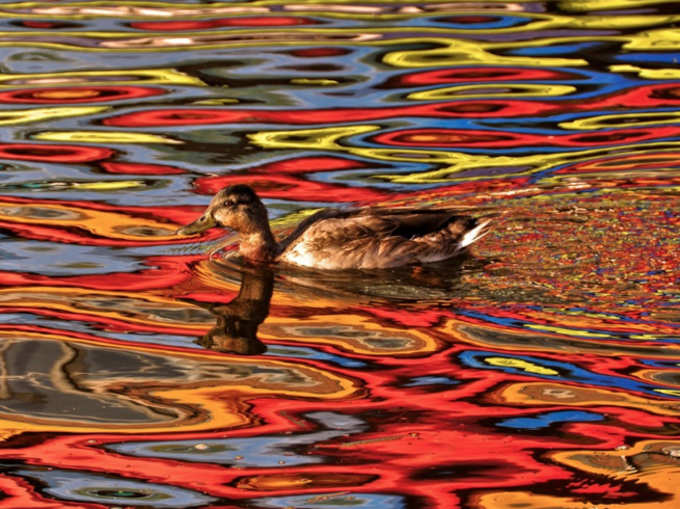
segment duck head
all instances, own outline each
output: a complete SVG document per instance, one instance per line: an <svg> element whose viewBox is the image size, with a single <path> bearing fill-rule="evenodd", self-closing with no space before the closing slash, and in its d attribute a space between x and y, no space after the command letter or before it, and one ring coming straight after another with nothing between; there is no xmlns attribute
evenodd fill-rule
<svg viewBox="0 0 680 509"><path fill-rule="evenodd" d="M261 230L264 225L268 226L268 219L267 210L252 188L246 185L232 185L218 192L213 198L202 216L195 221L179 229L177 234L188 235L199 233L213 227L221 227L228 228L242 234L249 234Z"/></svg>
<svg viewBox="0 0 680 509"><path fill-rule="evenodd" d="M218 192L213 198L202 216L193 222L177 230L179 235L190 235L199 233L213 227L221 227L230 229L240 234L239 252L246 258L257 261L268 261L273 258L277 250L277 246L269 226L267 210L253 189L246 185L232 185Z"/></svg>

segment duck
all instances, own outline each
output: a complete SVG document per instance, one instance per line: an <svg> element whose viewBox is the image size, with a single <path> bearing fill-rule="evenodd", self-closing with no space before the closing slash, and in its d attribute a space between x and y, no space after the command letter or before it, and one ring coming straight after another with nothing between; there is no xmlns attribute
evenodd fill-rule
<svg viewBox="0 0 680 509"><path fill-rule="evenodd" d="M450 209L384 208L324 209L306 218L283 241L277 242L270 228L267 209L253 189L245 184L229 185L217 193L201 216L191 223L178 229L177 234L186 236L197 234L214 227L226 228L239 233L239 254L244 260L253 264L265 264L282 263L310 269L333 270L356 269L389 269L404 266L441 262L459 255L488 232L489 219L472 217Z"/></svg>

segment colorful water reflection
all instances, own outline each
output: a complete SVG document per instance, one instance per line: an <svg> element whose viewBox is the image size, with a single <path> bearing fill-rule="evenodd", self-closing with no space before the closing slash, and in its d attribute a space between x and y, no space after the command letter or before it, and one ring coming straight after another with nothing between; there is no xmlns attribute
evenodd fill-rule
<svg viewBox="0 0 680 509"><path fill-rule="evenodd" d="M0 492L0 507L421 508L677 508L680 476L680 294L679 261L680 129L679 12L671 2L622 0L481 2L274 3L256 2L19 2L0 5L1 102L0 265ZM233 241L214 231L190 240L174 235L175 228L196 218L215 191L233 183L249 183L266 199L276 231L283 233L318 208L355 205L456 207L495 217L493 230L463 259L418 270L328 274L277 268L273 272L247 270L211 259L206 252Z"/></svg>

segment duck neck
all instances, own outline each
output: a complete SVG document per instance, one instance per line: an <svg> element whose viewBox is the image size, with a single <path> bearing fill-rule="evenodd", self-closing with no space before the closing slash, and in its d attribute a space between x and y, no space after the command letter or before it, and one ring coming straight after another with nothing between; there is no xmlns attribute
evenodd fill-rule
<svg viewBox="0 0 680 509"><path fill-rule="evenodd" d="M272 262L278 253L278 245L267 223L254 230L246 232L240 232L239 249L240 255L247 259L259 262Z"/></svg>

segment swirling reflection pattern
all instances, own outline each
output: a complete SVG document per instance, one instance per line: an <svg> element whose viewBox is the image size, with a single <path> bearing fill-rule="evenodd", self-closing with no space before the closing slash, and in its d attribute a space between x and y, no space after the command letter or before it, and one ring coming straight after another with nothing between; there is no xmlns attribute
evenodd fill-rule
<svg viewBox="0 0 680 509"><path fill-rule="evenodd" d="M445 2L143 2L17 2L0 4L0 168L0 440L0 507L466 508L678 508L680 399L680 280L678 274L680 227L680 129L679 12L671 2L622 0ZM173 234L177 226L194 220L217 189L248 182L264 197L279 235L321 207L356 205L456 207L495 216L493 228L468 257L448 264L394 272L326 274L277 268L272 273L218 263L204 251L234 246L217 231L190 240Z"/></svg>

